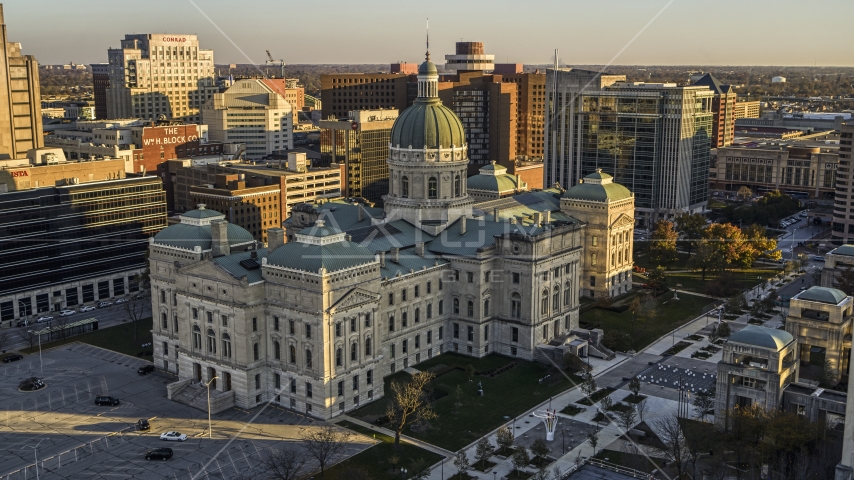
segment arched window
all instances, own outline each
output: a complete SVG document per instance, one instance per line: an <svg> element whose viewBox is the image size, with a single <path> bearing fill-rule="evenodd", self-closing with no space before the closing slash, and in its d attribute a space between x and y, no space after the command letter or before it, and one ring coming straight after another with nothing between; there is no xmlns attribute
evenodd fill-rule
<svg viewBox="0 0 854 480"><path fill-rule="evenodd" d="M409 197L409 180L407 176L403 176L401 182L401 195L404 199Z"/></svg>
<svg viewBox="0 0 854 480"><path fill-rule="evenodd" d="M549 313L549 289L544 289L542 293L541 308L541 315L546 317Z"/></svg>
<svg viewBox="0 0 854 480"><path fill-rule="evenodd" d="M312 368L313 363L312 360L312 353L310 349L306 349L305 353L306 357L306 361L305 362L306 368Z"/></svg>
<svg viewBox="0 0 854 480"><path fill-rule="evenodd" d="M259 352L259 345L258 343L254 343L253 346L253 359L256 361L258 361L260 357Z"/></svg>
<svg viewBox="0 0 854 480"><path fill-rule="evenodd" d="M483 316L485 317L489 315L489 299L485 299L487 300L484 300L483 311Z"/></svg>
<svg viewBox="0 0 854 480"><path fill-rule="evenodd" d="M454 193L457 197L461 196L461 179L459 175L456 175L454 181Z"/></svg>
<svg viewBox="0 0 854 480"><path fill-rule="evenodd" d="M511 314L513 318L519 319L521 316L521 295L515 291L511 296Z"/></svg>
<svg viewBox="0 0 854 480"><path fill-rule="evenodd" d="M432 303L428 304L427 303L426 311L426 315L428 319L432 318Z"/></svg>
<svg viewBox="0 0 854 480"><path fill-rule="evenodd" d="M200 329L198 325L194 325L193 330L193 340L194 348L197 349L201 349L202 347L202 341L201 336Z"/></svg>
<svg viewBox="0 0 854 480"><path fill-rule="evenodd" d="M277 361L281 359L281 351L280 344L278 341L274 341L273 345L274 347L274 357Z"/></svg>
<svg viewBox="0 0 854 480"><path fill-rule="evenodd" d="M290 345L289 348L289 360L291 364L296 364L296 350L294 345Z"/></svg>
<svg viewBox="0 0 854 480"><path fill-rule="evenodd" d="M365 354L366 356L370 356L372 354L371 345L371 339L369 338L368 337L365 341Z"/></svg>
<svg viewBox="0 0 854 480"><path fill-rule="evenodd" d="M232 355L231 350L231 345L230 336L227 332L222 335L222 351L223 357L227 358L231 358Z"/></svg>
<svg viewBox="0 0 854 480"><path fill-rule="evenodd" d="M571 302L571 293L570 282L566 282L565 284L564 291L564 304L565 306L569 306Z"/></svg>
<svg viewBox="0 0 854 480"><path fill-rule="evenodd" d="M438 199L438 185L436 177L430 177L428 181L428 199Z"/></svg>
<svg viewBox="0 0 854 480"><path fill-rule="evenodd" d="M474 315L474 306L473 301L469 300L467 303L467 316L469 317L473 317Z"/></svg>
<svg viewBox="0 0 854 480"><path fill-rule="evenodd" d="M455 299L457 298L453 299L453 313L455 314L459 314L459 299Z"/></svg>
<svg viewBox="0 0 854 480"><path fill-rule="evenodd" d="M216 336L215 332L210 328L207 332L208 342L207 349L209 353L216 354Z"/></svg>
<svg viewBox="0 0 854 480"><path fill-rule="evenodd" d="M340 347L336 349L336 350L335 358L336 366L341 367L343 364L343 353L341 348Z"/></svg>
<svg viewBox="0 0 854 480"><path fill-rule="evenodd" d="M352 362L353 362L357 361L358 355L358 344L354 341L351 345L351 353L350 358Z"/></svg>
<svg viewBox="0 0 854 480"><path fill-rule="evenodd" d="M559 285L556 285L553 292L553 298L552 307L554 312L557 313L560 309L560 289Z"/></svg>
<svg viewBox="0 0 854 480"><path fill-rule="evenodd" d="M167 329L168 327L168 318L166 313L164 311L161 315L161 319L162 329Z"/></svg>

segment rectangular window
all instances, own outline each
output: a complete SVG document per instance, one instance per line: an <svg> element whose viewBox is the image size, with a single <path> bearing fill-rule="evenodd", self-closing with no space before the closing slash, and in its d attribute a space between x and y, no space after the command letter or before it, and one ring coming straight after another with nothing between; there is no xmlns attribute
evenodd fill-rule
<svg viewBox="0 0 854 480"><path fill-rule="evenodd" d="M344 383L343 381L339 381L337 384L337 394L339 397L343 397L344 395Z"/></svg>
<svg viewBox="0 0 854 480"><path fill-rule="evenodd" d="M373 371L372 370L368 370L366 373L366 384L371 385L372 385L373 373Z"/></svg>
<svg viewBox="0 0 854 480"><path fill-rule="evenodd" d="M352 318L350 321L350 332L356 332L357 328L357 322L356 318Z"/></svg>
<svg viewBox="0 0 854 480"><path fill-rule="evenodd" d="M591 265L593 266L597 265L597 253L593 252L595 253L591 253Z"/></svg>
<svg viewBox="0 0 854 480"><path fill-rule="evenodd" d="M258 390L261 388L261 378L260 374L256 374L254 378L255 382L255 389Z"/></svg>
<svg viewBox="0 0 854 480"><path fill-rule="evenodd" d="M394 296L393 292L390 292L388 295L388 305L394 305Z"/></svg>
<svg viewBox="0 0 854 480"><path fill-rule="evenodd" d="M521 275L517 272L513 272L512 275L512 283L517 284L521 283L520 282Z"/></svg>
<svg viewBox="0 0 854 480"><path fill-rule="evenodd" d="M426 293L429 294L431 293L431 283L429 280L426 285Z"/></svg>
<svg viewBox="0 0 854 480"><path fill-rule="evenodd" d="M467 340L469 341L473 341L474 335L474 331L473 326L468 326L467 329Z"/></svg>
<svg viewBox="0 0 854 480"><path fill-rule="evenodd" d="M408 340L406 339L405 338L402 342L402 353L404 354L408 353Z"/></svg>
<svg viewBox="0 0 854 480"><path fill-rule="evenodd" d="M416 335L415 338L415 347L416 349L420 348L420 335Z"/></svg>
<svg viewBox="0 0 854 480"><path fill-rule="evenodd" d="M405 289L403 289L401 293L402 297L402 301L406 301L407 299L407 290Z"/></svg>
<svg viewBox="0 0 854 480"><path fill-rule="evenodd" d="M420 296L420 286L416 285L415 287L414 285L414 296L415 298L419 298Z"/></svg>
<svg viewBox="0 0 854 480"><path fill-rule="evenodd" d="M488 341L489 337L489 327L487 324L484 328L484 340L487 341Z"/></svg>
<svg viewBox="0 0 854 480"><path fill-rule="evenodd" d="M438 281L438 290L441 291L443 290L443 282L440 278Z"/></svg>
<svg viewBox="0 0 854 480"><path fill-rule="evenodd" d="M453 323L453 338L459 338L459 324L457 323Z"/></svg>
<svg viewBox="0 0 854 480"><path fill-rule="evenodd" d="M438 335L437 335L439 340L443 339L443 326L439 326L438 331Z"/></svg>
<svg viewBox="0 0 854 480"><path fill-rule="evenodd" d="M274 377L275 379L275 387L277 390L281 389L281 375L277 373L276 373Z"/></svg>
<svg viewBox="0 0 854 480"><path fill-rule="evenodd" d="M595 287L596 283L596 278L595 276L591 276L590 279L590 285L591 287Z"/></svg>
<svg viewBox="0 0 854 480"><path fill-rule="evenodd" d="M196 308L192 308L191 311L191 313L192 319L197 320L198 318L198 311Z"/></svg>
<svg viewBox="0 0 854 480"><path fill-rule="evenodd" d="M359 389L359 375L354 375L352 379L352 388L354 391L358 391Z"/></svg>
<svg viewBox="0 0 854 480"><path fill-rule="evenodd" d="M308 339L312 338L312 333L311 326L310 324L306 324L305 327L305 335Z"/></svg>
<svg viewBox="0 0 854 480"><path fill-rule="evenodd" d="M257 331L257 317L253 317L252 322L252 330L253 332Z"/></svg>
<svg viewBox="0 0 854 480"><path fill-rule="evenodd" d="M491 275L491 271L487 271L485 272L484 273L484 282L489 282L490 280Z"/></svg>
<svg viewBox="0 0 854 480"><path fill-rule="evenodd" d="M308 398L312 398L312 384L307 382L306 383L306 397Z"/></svg>
<svg viewBox="0 0 854 480"><path fill-rule="evenodd" d="M427 338L426 340L428 344L431 344L432 342L432 330L428 330L427 333Z"/></svg>
<svg viewBox="0 0 854 480"><path fill-rule="evenodd" d="M341 324L340 322L336 322L335 327L335 336L337 337L341 337L342 335L342 329Z"/></svg>
<svg viewBox="0 0 854 480"><path fill-rule="evenodd" d="M391 358L395 358L396 352L396 345L392 343L390 346L390 356Z"/></svg>
<svg viewBox="0 0 854 480"><path fill-rule="evenodd" d="M467 282L469 283L473 283L474 281L474 272L467 272Z"/></svg>
<svg viewBox="0 0 854 480"><path fill-rule="evenodd" d="M290 389L291 393L297 393L297 388L296 379L292 379L290 385Z"/></svg>
<svg viewBox="0 0 854 480"><path fill-rule="evenodd" d="M227 327L228 325L228 316L226 315L222 315L221 318L222 326Z"/></svg>
<svg viewBox="0 0 854 480"><path fill-rule="evenodd" d="M279 329L279 318L278 316L274 316L273 319L273 327L274 331L278 331Z"/></svg>
<svg viewBox="0 0 854 480"><path fill-rule="evenodd" d="M518 336L519 332L517 327L512 327L511 334L511 341L514 342L518 342Z"/></svg>
<svg viewBox="0 0 854 480"><path fill-rule="evenodd" d="M167 356L169 352L168 350L168 346L169 346L167 342L162 342L163 351L164 357L166 354Z"/></svg>
<svg viewBox="0 0 854 480"><path fill-rule="evenodd" d="M289 320L289 334L294 335L295 333L295 324L294 320Z"/></svg>
<svg viewBox="0 0 854 480"><path fill-rule="evenodd" d="M598 244L598 236L592 236L592 246L597 246Z"/></svg>
<svg viewBox="0 0 854 480"><path fill-rule="evenodd" d="M391 314L389 317L388 325L389 329L389 332L393 332L395 330L395 326L394 323L395 323L393 314L392 316Z"/></svg>
<svg viewBox="0 0 854 480"><path fill-rule="evenodd" d="M438 314L441 315L443 314L443 300L439 300L438 305Z"/></svg>

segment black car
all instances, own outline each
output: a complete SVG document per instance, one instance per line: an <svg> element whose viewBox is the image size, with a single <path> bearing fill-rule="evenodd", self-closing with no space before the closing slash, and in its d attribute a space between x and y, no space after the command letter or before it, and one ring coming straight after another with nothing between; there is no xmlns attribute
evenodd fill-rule
<svg viewBox="0 0 854 480"><path fill-rule="evenodd" d="M173 450L170 448L156 448L146 452L145 457L146 460L154 460L152 459L166 460L170 459L173 455Z"/></svg>
<svg viewBox="0 0 854 480"><path fill-rule="evenodd" d="M140 367L138 370L138 374L141 375L145 375L149 373L153 372L157 369L152 365L147 365Z"/></svg>
<svg viewBox="0 0 854 480"><path fill-rule="evenodd" d="M109 396L97 396L95 399L95 404L102 406L106 405L107 406L115 406L120 404L120 400L116 398Z"/></svg>
<svg viewBox="0 0 854 480"><path fill-rule="evenodd" d="M150 424L148 420L146 419L139 419L136 424L137 430L142 431L147 431L151 429Z"/></svg>
<svg viewBox="0 0 854 480"><path fill-rule="evenodd" d="M4 363L8 363L16 361L23 359L23 356L18 354L13 354L5 357L3 360Z"/></svg>

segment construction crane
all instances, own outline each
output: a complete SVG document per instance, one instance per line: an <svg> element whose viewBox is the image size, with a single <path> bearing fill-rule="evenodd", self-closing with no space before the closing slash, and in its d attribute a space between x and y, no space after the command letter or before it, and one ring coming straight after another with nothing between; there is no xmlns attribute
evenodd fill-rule
<svg viewBox="0 0 854 480"><path fill-rule="evenodd" d="M268 65L277 65L281 67L281 77L284 78L285 76L284 68L286 64L285 64L284 60L281 59L277 61L273 59L273 58L269 50L266 50L267 60L265 63Z"/></svg>

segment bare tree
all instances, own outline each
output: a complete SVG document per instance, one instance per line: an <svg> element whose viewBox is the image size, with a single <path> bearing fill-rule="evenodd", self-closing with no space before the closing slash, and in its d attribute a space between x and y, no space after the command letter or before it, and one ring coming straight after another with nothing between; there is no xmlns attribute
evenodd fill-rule
<svg viewBox="0 0 854 480"><path fill-rule="evenodd" d="M549 471L545 468L540 468L531 478L531 480L550 480L552 477L552 472Z"/></svg>
<svg viewBox="0 0 854 480"><path fill-rule="evenodd" d="M0 329L0 352L5 351L6 347L11 343L12 339L12 329Z"/></svg>
<svg viewBox="0 0 854 480"><path fill-rule="evenodd" d="M675 478L682 478L683 468L689 454L684 433L677 417L672 415L655 420L653 429L661 441L661 445L652 448L667 460L674 464L677 469L678 474Z"/></svg>
<svg viewBox="0 0 854 480"><path fill-rule="evenodd" d="M629 381L628 386L629 389L632 393L633 397L633 401L636 403L639 399L639 395L641 388L641 383L639 378L636 376Z"/></svg>
<svg viewBox="0 0 854 480"><path fill-rule="evenodd" d="M709 391L701 391L696 394L694 398L693 404L695 411L697 417L704 421L707 416L711 413L713 413L715 402L715 390Z"/></svg>
<svg viewBox="0 0 854 480"><path fill-rule="evenodd" d="M66 328L69 322L69 317L60 316L51 322L51 326L59 331L59 335L60 339L65 339L68 335Z"/></svg>
<svg viewBox="0 0 854 480"><path fill-rule="evenodd" d="M435 376L432 372L419 372L411 376L410 382L403 383L396 381L391 382L391 396L385 413L394 426L395 430L395 447L399 446L401 433L410 420L422 422L437 418L437 414L433 410L427 398L425 391L426 387Z"/></svg>
<svg viewBox="0 0 854 480"><path fill-rule="evenodd" d="M146 274L136 275L131 281L134 288L130 289L137 292L125 300L128 300L123 304L125 313L133 324L134 340L138 339L138 328L139 321L147 317L146 315L147 309L151 306L150 289L147 272Z"/></svg>
<svg viewBox="0 0 854 480"><path fill-rule="evenodd" d="M614 407L613 400L607 395L601 399L599 403L603 412L604 413L610 411Z"/></svg>
<svg viewBox="0 0 854 480"><path fill-rule="evenodd" d="M461 449L456 455L453 462L456 467L460 473L466 472L470 467L469 459L466 454L464 449Z"/></svg>
<svg viewBox="0 0 854 480"><path fill-rule="evenodd" d="M526 448L524 446L520 446L514 453L512 459L512 463L515 469L517 474L518 474L520 468L527 466L530 462L530 458Z"/></svg>
<svg viewBox="0 0 854 480"><path fill-rule="evenodd" d="M618 414L618 422L625 432L627 436L628 433L634 424L637 418L637 414L634 408L626 408L628 409L621 410Z"/></svg>
<svg viewBox="0 0 854 480"><path fill-rule="evenodd" d="M597 386L595 378L592 373L588 373L587 376L581 386L583 393L590 399L592 405L592 399L589 398L597 391Z"/></svg>
<svg viewBox="0 0 854 480"><path fill-rule="evenodd" d="M635 408L638 416L639 422L643 423L646 414L648 410L647 398L644 398L635 404Z"/></svg>
<svg viewBox="0 0 854 480"><path fill-rule="evenodd" d="M349 433L341 429L330 426L320 426L322 427L309 428L305 429L301 435L304 450L310 456L316 460L320 468L320 478L324 478L325 467L331 463L336 457L344 453L345 449L350 437Z"/></svg>
<svg viewBox="0 0 854 480"><path fill-rule="evenodd" d="M485 467L487 462L492 455L494 451L494 447L489 441L487 437L483 437L477 442L476 447L475 457L477 461L481 468Z"/></svg>
<svg viewBox="0 0 854 480"><path fill-rule="evenodd" d="M410 465L409 473L408 473L410 480L425 480L429 477L431 472L430 465L428 462L421 458L413 460ZM351 478L347 476L348 480Z"/></svg>
<svg viewBox="0 0 854 480"><path fill-rule="evenodd" d="M305 474L304 470L307 459L304 453L294 448L285 448L277 450L269 450L261 459L261 465L266 478L274 480L297 480Z"/></svg>
<svg viewBox="0 0 854 480"><path fill-rule="evenodd" d="M593 455L595 456L597 447L599 442L599 430L591 430L588 434L587 438L587 442L590 444L593 449Z"/></svg>
<svg viewBox="0 0 854 480"><path fill-rule="evenodd" d="M26 342L29 344L29 348L32 349L38 341L38 336L33 330L29 330L27 326L17 330L17 335L21 340Z"/></svg>

